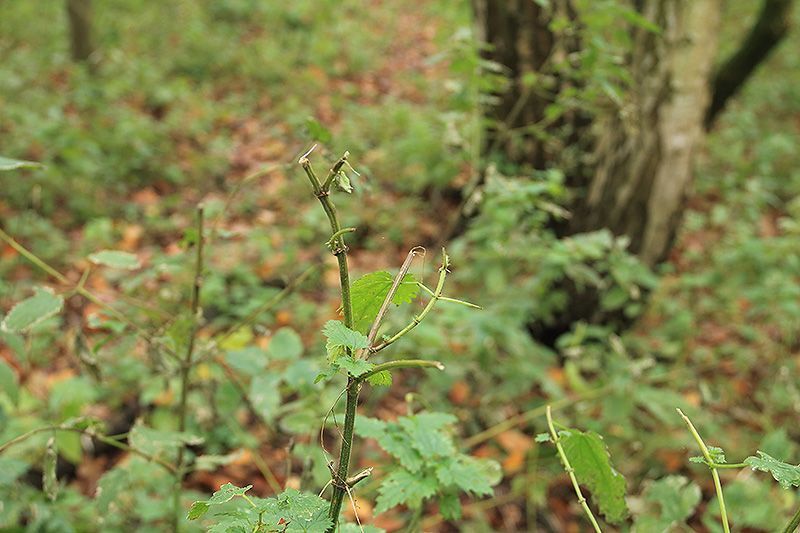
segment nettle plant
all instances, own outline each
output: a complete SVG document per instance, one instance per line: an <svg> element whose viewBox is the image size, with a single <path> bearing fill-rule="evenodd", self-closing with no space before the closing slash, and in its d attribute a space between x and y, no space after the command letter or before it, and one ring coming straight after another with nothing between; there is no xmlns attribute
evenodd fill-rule
<svg viewBox="0 0 800 533"><path fill-rule="evenodd" d="M596 533L604 531L582 491L581 485L589 489L595 504L608 523L617 524L623 522L630 513L626 500L626 480L612 465L610 454L602 436L592 431L585 432L562 425L553 419L551 406L546 406L546 417L548 432L537 435L536 441L553 443L585 516ZM650 484L639 498L634 514L634 531L643 532L676 530L686 525L702 498L700 488L684 477L671 475ZM771 474L783 489L800 488L800 465L793 465L779 460L760 450L740 463L728 463L723 448L707 445L689 418L680 408L676 410L685 424L701 452L700 456L690 457L689 462L706 465L711 472L718 506L721 528L724 533L730 533L731 529L719 469L742 469L746 468ZM800 525L800 508L781 531L785 533L794 533Z"/></svg>
<svg viewBox="0 0 800 533"><path fill-rule="evenodd" d="M355 436L374 439L395 462L384 469L385 477L376 480L378 513L403 505L410 511L409 528L419 528L425 504L437 501L440 514L449 520L461 517L460 495L489 496L501 475L497 463L460 453L453 434L454 417L443 413L411 411L393 422L355 416L363 387L392 385L392 371L411 368L443 370L441 362L414 358L384 359L382 355L417 327L440 301L474 308L478 306L443 295L451 260L445 251L432 289L408 272L424 249L412 248L395 276L385 271L369 273L351 283L345 237L355 229L341 226L331 194L352 192L347 153L337 160L323 181L314 173L307 152L299 161L330 223L331 236L325 244L338 262L341 298L340 320L329 320L322 329L327 354L323 367L299 360L303 347L297 334L284 327L273 334L269 349L270 357L289 366L281 372L259 361L259 353L242 349L242 333L306 279L313 267L228 327L199 335L206 323L202 299L204 281L212 277L205 263L214 234L207 226L204 206L197 209L196 225L186 232L185 243L192 252L189 299L165 324L153 330L137 321L136 306L126 309L102 299L87 287L93 268L135 271L142 265L135 254L107 249L88 255L88 267L76 284L0 229L0 239L66 289L38 288L34 295L16 304L2 320L2 339L22 349L26 343L61 314L69 297L80 296L102 311L89 324L105 336L93 345L78 332L74 349L85 373L93 376L95 388L108 388L109 375L127 367L102 368L109 363L102 350L118 342L125 353L133 348L129 337L143 343L151 367L145 375L147 390L139 395L173 397L167 424L146 423L143 412L126 432L112 435L102 420L82 415L80 406L103 399L97 393L49 417L58 423L0 426L0 435L15 435L0 446L0 464L7 475L0 477L0 495L15 490L12 484L30 469L29 455L40 457L44 498L31 512L39 520L67 523L77 507L86 513L81 523L95 521L107 528L131 528L135 523L178 530L203 524L213 531L292 532L380 531L359 523L354 487L372 475L372 468L351 473L351 458ZM292 393L316 402L342 378L347 381L322 422L319 444L328 460L329 479L318 494L281 486L273 476L264 476L276 495L265 499L250 494L251 486L224 485L208 499L195 501L186 515L184 499L197 493L183 491L187 475L200 470L212 470L236 460L237 454L220 454L233 437L220 437L215 424L235 418L233 409L246 406L252 421L270 427L281 407L279 385L285 384ZM127 453L129 460L116 465L99 478L97 495L89 502L57 480L57 458L67 456L76 464L82 455L80 437ZM10 367L0 361L0 375L5 395L0 397L0 408L8 401L12 408L33 405ZM407 325L390 334L380 333L389 309L423 299L427 300ZM269 473L245 427L235 442L247 442L260 471ZM337 458L330 456L325 442L334 431L342 436ZM353 505L357 524L339 524L344 505ZM23 519L24 503L10 502L11 521ZM30 165L26 162L0 159L5 171ZM87 391L92 382L77 377L72 391ZM337 424L337 404L344 397L344 425ZM295 448L297 454L316 455L308 444ZM166 376L161 391L155 383L158 375Z"/></svg>

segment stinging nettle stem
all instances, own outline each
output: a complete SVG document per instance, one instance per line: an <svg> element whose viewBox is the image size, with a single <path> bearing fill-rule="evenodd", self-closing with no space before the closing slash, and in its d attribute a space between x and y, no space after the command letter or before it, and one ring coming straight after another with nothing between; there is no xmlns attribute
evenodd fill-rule
<svg viewBox="0 0 800 533"><path fill-rule="evenodd" d="M709 469L711 470L719 505L721 522L725 533L730 533L730 527L728 521L726 507L720 479L717 467L712 458L708 448L700 435L689 418L679 408L675 408L688 427L690 432L697 443L705 460L707 461Z"/></svg>
<svg viewBox="0 0 800 533"><path fill-rule="evenodd" d="M344 241L344 233L340 225L335 207L330 199L328 189L321 184L307 158L317 145L315 145L299 159L298 163L302 166L312 186L313 191L323 208L329 220L332 234L331 247L339 265L341 300L345 326L352 329L353 325L349 275L347 259L347 248ZM333 490L329 510L332 526L328 529L328 533L335 531L344 497L349 488L346 483L348 476L358 399L361 385L354 376L348 376L344 425L338 466L333 479ZM347 152L339 161L331 170L325 183L328 188L346 159Z"/></svg>
<svg viewBox="0 0 800 533"><path fill-rule="evenodd" d="M551 408L548 404L546 407L546 415L549 431L563 465L570 479L579 502L583 510L593 527L596 533L601 533L601 529L588 504L586 499L582 493L577 479L561 443L559 435L555 429L552 417Z"/></svg>

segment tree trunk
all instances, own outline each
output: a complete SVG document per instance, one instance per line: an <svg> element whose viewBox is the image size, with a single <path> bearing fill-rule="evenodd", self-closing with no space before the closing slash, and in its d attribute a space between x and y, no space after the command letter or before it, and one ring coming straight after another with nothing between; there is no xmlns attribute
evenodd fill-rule
<svg viewBox="0 0 800 533"><path fill-rule="evenodd" d="M765 0L759 17L740 49L715 73L714 68L723 0L631 0L629 17L619 17L615 24L628 24L631 44L623 64L629 78L620 97L610 91L607 103L601 99L588 106L575 105L560 113L551 110L562 105L559 94L580 94L580 89L598 87L594 70L582 78L568 71L576 57L599 35L590 27L586 9L616 8L580 0L473 0L479 36L485 41L484 58L501 64L508 76L508 87L494 95L498 104L485 111L491 124L482 150L487 158L501 153L506 161L531 170L561 169L572 192L571 219L554 228L560 236L606 229L629 240L629 250L649 267L665 260L674 242L692 182L693 159L717 113L786 33L792 0ZM600 313L598 293L566 286L570 301L552 323L531 325L532 332L543 342L553 341L577 320L606 321L620 328L628 321ZM464 228L471 214L463 210L455 228Z"/></svg>
<svg viewBox="0 0 800 533"><path fill-rule="evenodd" d="M630 250L650 267L664 260L672 245L683 212L692 177L693 155L702 143L704 135L704 120L710 97L708 89L716 53L721 0L662 0L644 2L642 14L662 28L660 35L644 29L637 29L630 67L635 81L625 110L597 117L594 126L594 171L585 184L585 192L572 208L575 215L570 228L572 233L608 228L616 235L626 235L630 240Z"/></svg>
<svg viewBox="0 0 800 533"><path fill-rule="evenodd" d="M90 57L94 50L92 45L91 24L91 0L67 0L66 6L69 23L71 51L71 56L74 62L85 62L89 63Z"/></svg>

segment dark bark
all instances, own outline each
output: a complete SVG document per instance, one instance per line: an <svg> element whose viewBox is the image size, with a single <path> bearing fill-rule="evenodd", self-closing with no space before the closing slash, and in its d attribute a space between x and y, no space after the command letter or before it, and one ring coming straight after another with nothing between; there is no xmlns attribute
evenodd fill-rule
<svg viewBox="0 0 800 533"><path fill-rule="evenodd" d="M706 129L710 129L730 98L736 94L755 70L769 55L772 50L778 45L788 32L790 25L793 0L764 0L762 7L757 20L738 50L725 61L716 73L711 88L711 103L706 113L704 125Z"/></svg>
<svg viewBox="0 0 800 533"><path fill-rule="evenodd" d="M90 63L91 56L94 50L92 39L92 28L91 19L92 9L91 0L67 0L66 7L69 23L71 51L71 56L74 62L81 62Z"/></svg>

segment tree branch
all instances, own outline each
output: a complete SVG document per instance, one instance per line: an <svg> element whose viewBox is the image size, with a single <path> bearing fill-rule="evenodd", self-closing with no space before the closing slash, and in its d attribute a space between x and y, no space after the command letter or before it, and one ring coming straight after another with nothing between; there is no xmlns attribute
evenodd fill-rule
<svg viewBox="0 0 800 533"><path fill-rule="evenodd" d="M790 26L790 12L794 0L764 0L758 19L737 51L724 62L715 75L711 87L711 102L707 110L704 123L706 130L711 128L719 114L724 108L728 100L736 94L759 65L767 58L770 53L785 36Z"/></svg>

